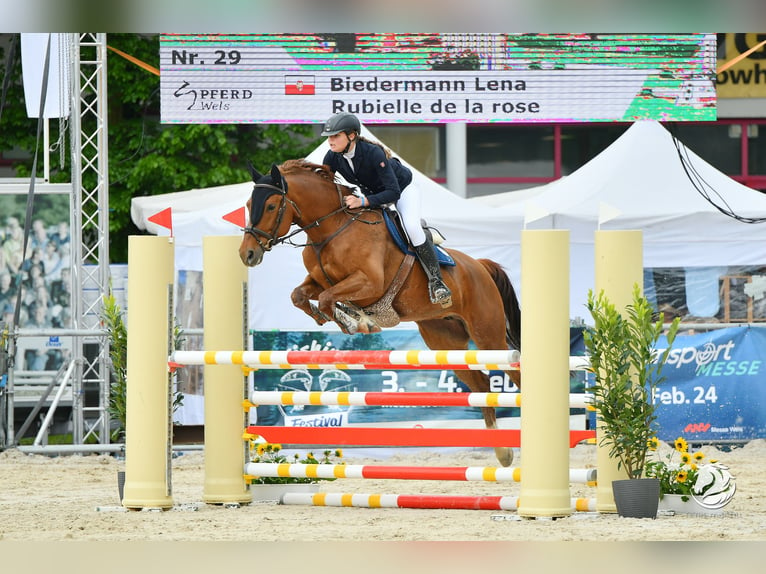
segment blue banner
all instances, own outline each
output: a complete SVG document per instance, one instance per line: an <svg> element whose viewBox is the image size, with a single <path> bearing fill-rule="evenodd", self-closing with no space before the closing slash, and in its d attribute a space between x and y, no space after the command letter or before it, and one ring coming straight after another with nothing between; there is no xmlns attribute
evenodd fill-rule
<svg viewBox="0 0 766 574"><path fill-rule="evenodd" d="M672 441L681 436L691 441L744 441L766 437L766 383L764 379L764 353L766 349L766 330L752 327L736 327L689 335L677 335L662 374L666 378L656 390L654 398L660 431L658 438L665 441ZM658 342L658 348L667 348L667 341L663 336Z"/></svg>
<svg viewBox="0 0 766 574"><path fill-rule="evenodd" d="M253 373L255 390L271 391L440 392L470 392L452 370L347 370L329 369L308 371L300 369L282 370L263 369ZM381 425L408 426L418 424L425 426L483 426L481 409L468 407L419 407L339 406L303 405L287 406L262 405L257 407L257 424L276 426L314 426ZM262 350L387 350L428 349L417 330L388 330L377 334L352 336L341 333L277 331L270 332L260 331L253 333L253 349ZM517 388L503 371L490 371L490 392L517 392ZM580 329L573 329L571 339L573 348L581 355L584 351ZM497 408L497 418L520 417L519 408ZM582 391L584 384L582 373L573 373L571 384L572 392ZM462 421L459 425L444 424L444 421Z"/></svg>
<svg viewBox="0 0 766 574"><path fill-rule="evenodd" d="M655 390L654 401L657 406L658 438L669 443L680 435L690 441L707 442L737 442L766 437L766 387L764 361L766 350L766 329L737 327L696 334L678 334L661 375L666 378ZM411 392L470 392L453 371L427 370L392 370L370 371L325 369L321 371L263 369L253 374L256 390L309 391ZM280 426L412 425L445 426L461 421L458 426L482 426L480 409L465 407L257 406L257 424ZM261 350L382 350L427 348L416 330L389 330L378 334L349 336L341 333L306 332L257 332L253 334L253 348ZM504 372L491 371L491 392L516 392L516 388ZM570 332L570 355L585 355L581 329L572 328ZM569 392L582 392L585 385L584 372L572 372ZM520 410L516 408L499 408L497 418L520 417ZM663 335L658 342L658 349L666 348L667 340ZM590 428L594 428L594 415L589 413ZM582 414L583 410L571 409L571 415Z"/></svg>

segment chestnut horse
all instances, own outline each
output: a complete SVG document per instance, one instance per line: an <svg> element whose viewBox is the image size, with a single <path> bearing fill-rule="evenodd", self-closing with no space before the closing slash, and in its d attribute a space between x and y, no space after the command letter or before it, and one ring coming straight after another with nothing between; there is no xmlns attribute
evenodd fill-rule
<svg viewBox="0 0 766 574"><path fill-rule="evenodd" d="M292 303L321 325L334 320L345 333L376 332L404 321L415 321L426 345L433 350L466 350L471 340L478 349L520 349L520 309L514 288L500 265L488 259L475 259L457 250L445 249L456 265L442 267L444 280L452 291L452 306L445 308L430 302L427 278L421 267L394 242L383 220L381 209L347 209L342 198L354 190L336 183L329 168L300 160L288 160L280 166L273 165L270 174L262 175L249 166L255 185L247 205L249 219L239 251L242 262L247 266L256 266L261 262L265 252L303 231L308 239L303 250L303 263L309 274L291 294ZM489 392L489 376L479 370L463 370L455 374L474 392ZM502 466L510 466L514 452L506 446L494 449ZM482 408L486 428L496 428L495 408ZM520 386L520 371L507 371L511 380Z"/></svg>

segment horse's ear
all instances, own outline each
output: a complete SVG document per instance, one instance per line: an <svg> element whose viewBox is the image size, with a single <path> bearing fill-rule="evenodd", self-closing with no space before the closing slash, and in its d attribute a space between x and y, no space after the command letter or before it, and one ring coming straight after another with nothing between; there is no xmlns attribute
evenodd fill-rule
<svg viewBox="0 0 766 574"><path fill-rule="evenodd" d="M247 166L252 178L254 182L256 182L263 177L263 175L257 171L257 170L254 166L251 161L248 161Z"/></svg>
<svg viewBox="0 0 766 574"><path fill-rule="evenodd" d="M273 163L271 170L271 177L273 185L277 186L281 188L284 188L282 175L276 163Z"/></svg>

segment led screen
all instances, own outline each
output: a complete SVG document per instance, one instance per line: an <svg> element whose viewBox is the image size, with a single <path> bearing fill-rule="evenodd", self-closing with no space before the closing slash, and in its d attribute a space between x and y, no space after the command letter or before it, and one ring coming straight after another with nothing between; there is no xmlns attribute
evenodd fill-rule
<svg viewBox="0 0 766 574"><path fill-rule="evenodd" d="M380 123L630 121L649 119L665 121L716 120L715 70L716 60L716 34L618 34L374 33L163 35L160 41L162 122L171 123L320 123L336 112L356 113L364 123Z"/></svg>

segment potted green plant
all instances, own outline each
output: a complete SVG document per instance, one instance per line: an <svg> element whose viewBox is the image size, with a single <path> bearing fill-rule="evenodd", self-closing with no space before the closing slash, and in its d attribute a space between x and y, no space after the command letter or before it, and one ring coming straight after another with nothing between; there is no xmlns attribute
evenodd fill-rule
<svg viewBox="0 0 766 574"><path fill-rule="evenodd" d="M127 329L123 319L123 312L112 292L103 297L100 316L101 322L108 338L111 375L109 398L109 412L111 420L111 429L110 436L111 442L123 442L125 438L126 418L127 368ZM175 349L179 349L185 340L182 329L176 320L173 333ZM183 403L184 394L175 390L172 408L174 413Z"/></svg>
<svg viewBox="0 0 766 574"><path fill-rule="evenodd" d="M633 290L632 303L626 306L625 314L620 313L602 292L597 296L589 290L587 307L594 321L594 327L584 330L584 342L590 358L590 369L593 374L593 384L586 389L592 394L591 406L596 410L600 425L600 446L608 447L610 457L617 460L618 468L624 470L627 482L646 478L644 473L651 439L656 433L654 390L664 379L661 373L678 330L680 318L674 318L666 332L667 348L659 354L655 349L657 341L665 329L662 313L655 321L653 308L636 283ZM629 485L633 487L645 486L656 492L654 509L651 517L655 517L659 500L659 482L653 477L649 483ZM618 513L622 514L618 491L627 486L623 481L612 481Z"/></svg>

